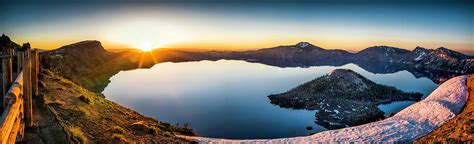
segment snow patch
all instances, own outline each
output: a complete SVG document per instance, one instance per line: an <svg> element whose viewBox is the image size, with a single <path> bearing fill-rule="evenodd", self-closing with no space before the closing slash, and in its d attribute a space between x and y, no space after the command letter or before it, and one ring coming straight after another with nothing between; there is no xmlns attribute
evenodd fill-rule
<svg viewBox="0 0 474 144"><path fill-rule="evenodd" d="M310 44L306 42L302 42L297 45L302 48L303 48L309 45Z"/></svg>
<svg viewBox="0 0 474 144"><path fill-rule="evenodd" d="M413 60L418 61L420 60L424 58L422 57L426 54L424 53L421 54Z"/></svg>

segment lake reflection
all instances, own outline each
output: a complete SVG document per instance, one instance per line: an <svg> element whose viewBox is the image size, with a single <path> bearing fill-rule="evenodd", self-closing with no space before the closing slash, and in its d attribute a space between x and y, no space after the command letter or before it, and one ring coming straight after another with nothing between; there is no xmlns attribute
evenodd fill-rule
<svg viewBox="0 0 474 144"><path fill-rule="evenodd" d="M236 60L221 60L217 61L207 61L157 64L150 69L139 69L120 72L111 78L111 82L103 92L108 99L135 110L142 114L167 122L180 124L189 123L189 127L193 128L200 136L235 139L254 138L274 138L302 136L312 133L327 130L315 124L314 111L285 109L271 104L267 95L284 92L298 85L328 73L337 68L351 69L376 82L382 84L394 86L405 91L416 91L428 94L438 86L427 78L416 78L410 73L405 71L389 74L374 74L366 71L354 64L348 64L340 67L326 66L318 66L306 68L282 68ZM306 130L307 125L315 128L311 131Z"/></svg>
<svg viewBox="0 0 474 144"><path fill-rule="evenodd" d="M384 116L388 116L393 113L396 113L404 108L413 104L417 102L415 101L397 101L387 104L381 104L377 106L377 107L385 113Z"/></svg>

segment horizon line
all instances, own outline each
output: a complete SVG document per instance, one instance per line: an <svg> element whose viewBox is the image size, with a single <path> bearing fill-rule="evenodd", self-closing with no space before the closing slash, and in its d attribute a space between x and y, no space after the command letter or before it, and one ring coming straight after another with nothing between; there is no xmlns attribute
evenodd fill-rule
<svg viewBox="0 0 474 144"><path fill-rule="evenodd" d="M388 45L374 45L366 47L361 48L363 49L357 50L350 50L339 48L331 48L321 47L310 42L302 41L299 42L295 44L276 45L269 47L265 47L243 48L236 49L216 48L209 48L201 47L203 48L193 47L161 47L153 48L153 50L164 49L174 49L178 50L180 49L196 51L233 51L240 52L244 51L257 50L273 48L284 46L295 46L299 43L305 42L316 47L318 47L327 50L342 50L353 53L359 52L372 47L378 47L383 46L401 49L409 51L413 51L414 49L418 47L431 50L435 50L440 48L444 48L461 53L467 55L474 56L474 50L471 52L469 52L454 50L452 48L441 46L434 48L420 46L420 45L416 46L412 49L407 49L407 48ZM48 49L39 48L37 49L50 50L54 50L69 45L86 41L98 41L104 49L113 50L128 49L142 51L138 48L128 47L105 47L101 41L99 40L94 40L90 39L92 40L84 40L64 45L56 48Z"/></svg>

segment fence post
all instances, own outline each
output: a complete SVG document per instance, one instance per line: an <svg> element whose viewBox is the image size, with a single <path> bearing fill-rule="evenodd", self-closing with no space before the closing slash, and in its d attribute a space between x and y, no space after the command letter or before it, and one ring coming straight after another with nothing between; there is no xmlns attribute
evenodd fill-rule
<svg viewBox="0 0 474 144"><path fill-rule="evenodd" d="M31 57L31 64L32 69L31 73L32 87L32 95L37 96L39 95L38 88L38 68L39 68L38 63L39 51L37 49L30 51L32 52Z"/></svg>
<svg viewBox="0 0 474 144"><path fill-rule="evenodd" d="M23 64L23 57L24 55L22 51L18 51L17 54L17 75L21 72Z"/></svg>
<svg viewBox="0 0 474 144"><path fill-rule="evenodd" d="M0 98L1 98L2 103L0 107L0 110L3 111L4 109L4 100L5 96L8 91L8 90L12 83L12 61L10 56L6 56L2 57L2 62L3 84L3 90L2 94Z"/></svg>
<svg viewBox="0 0 474 144"><path fill-rule="evenodd" d="M24 109L25 119L25 123L27 127L32 126L32 122L33 122L32 118L33 118L32 110L32 106L31 87L31 77L30 73L31 69L31 63L30 58L29 49L26 49L24 52L23 67L23 87Z"/></svg>

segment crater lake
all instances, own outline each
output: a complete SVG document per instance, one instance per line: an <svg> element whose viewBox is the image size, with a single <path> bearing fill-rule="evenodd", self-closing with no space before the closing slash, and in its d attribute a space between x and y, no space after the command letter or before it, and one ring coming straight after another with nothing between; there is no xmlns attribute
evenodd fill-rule
<svg viewBox="0 0 474 144"><path fill-rule="evenodd" d="M220 60L218 61L204 61L173 63L169 62L157 64L149 69L139 69L122 71L110 78L110 82L103 92L106 98L136 111L147 116L163 121L182 126L186 125L194 130L200 136L216 138L241 139L272 138L303 136L327 130L323 127L315 124L315 112L308 110L296 110L283 108L271 104L268 95L287 91L294 87L330 72L335 69L350 69L377 83L392 86L407 92L422 92L426 98L438 85L426 77L417 78L411 73L407 71L400 71L393 73L378 74L369 72L354 64L348 64L341 66L327 66L293 67L282 68L258 63L252 63L240 60ZM379 108L387 114L395 113L415 102L394 102L389 104L380 105ZM312 127L312 130L307 130L307 127Z"/></svg>

